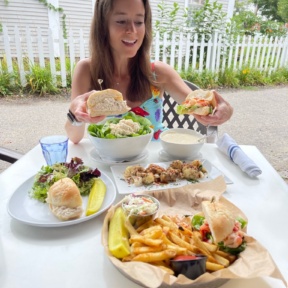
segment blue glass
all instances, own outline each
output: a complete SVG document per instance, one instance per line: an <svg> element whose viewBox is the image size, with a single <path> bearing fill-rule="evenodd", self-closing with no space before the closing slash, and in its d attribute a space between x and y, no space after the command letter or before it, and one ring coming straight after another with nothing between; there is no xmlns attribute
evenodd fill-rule
<svg viewBox="0 0 288 288"><path fill-rule="evenodd" d="M40 139L40 143L42 150L43 155L46 161L47 165L51 166L52 165L56 163L62 163L66 162L67 158L68 150L68 137L63 135L54 135L52 136L47 136Z"/></svg>

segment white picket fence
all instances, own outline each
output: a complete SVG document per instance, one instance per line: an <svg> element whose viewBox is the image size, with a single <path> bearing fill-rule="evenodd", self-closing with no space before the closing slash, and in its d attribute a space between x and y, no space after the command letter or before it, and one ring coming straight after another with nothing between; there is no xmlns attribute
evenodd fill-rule
<svg viewBox="0 0 288 288"><path fill-rule="evenodd" d="M222 35L215 34L207 43L200 35L189 33L173 33L172 35L156 33L153 42L151 53L152 60L160 60L169 64L174 67L179 71L199 71L208 70L214 72L223 71L227 68L239 69L252 67L261 71L265 71L270 72L278 68L288 66L288 37L276 38L260 37L262 36L237 38L236 41L228 46L223 46L221 39ZM21 31L16 25L11 33L4 24L3 31L0 35L0 59L5 59L9 72L13 72L13 63L17 62L20 75L21 83L24 87L26 83L25 75L30 72L25 70L28 66L23 64L28 62L32 66L37 62L42 68L49 63L54 82L56 83L56 76L61 77L61 83L62 87L67 87L67 72L72 73L71 71L66 71L66 60L70 59L70 66L72 71L75 64L78 60L89 56L89 39L85 38L82 30L76 35L70 32L67 40L62 38L62 33L57 33L59 37L55 37L50 30L43 31L39 28L32 30L28 27Z"/></svg>

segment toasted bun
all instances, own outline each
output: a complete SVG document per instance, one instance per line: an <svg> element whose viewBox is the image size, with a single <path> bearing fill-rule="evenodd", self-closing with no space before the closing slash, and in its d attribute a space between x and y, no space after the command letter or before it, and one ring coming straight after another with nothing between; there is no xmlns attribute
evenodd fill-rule
<svg viewBox="0 0 288 288"><path fill-rule="evenodd" d="M207 221L209 225L213 239L216 244L220 242L225 239L228 235L232 233L235 224L235 220L230 213L226 206L221 203L217 201L213 202L209 201L203 201L202 204L202 210Z"/></svg>
<svg viewBox="0 0 288 288"><path fill-rule="evenodd" d="M68 220L79 218L83 213L82 202L82 198L79 190L77 186L72 179L68 178L64 178L55 182L50 188L47 193L47 197L46 201L49 205L51 212L58 218L63 221Z"/></svg>
<svg viewBox="0 0 288 288"><path fill-rule="evenodd" d="M90 95L87 101L87 106L88 114L92 117L106 115L106 116L111 115L115 115L122 114L128 112L131 108L127 106L126 101L124 101L121 92L118 91L113 89L105 89L107 90L96 91Z"/></svg>
<svg viewBox="0 0 288 288"><path fill-rule="evenodd" d="M212 91L208 90L205 90L199 89L191 92L187 95L186 99L195 99L197 104L197 99L204 99L208 101L210 105L214 108L218 105L217 104L214 93ZM207 115L210 113L210 109L209 106L204 106L199 108L198 108L193 111L193 114L202 115Z"/></svg>

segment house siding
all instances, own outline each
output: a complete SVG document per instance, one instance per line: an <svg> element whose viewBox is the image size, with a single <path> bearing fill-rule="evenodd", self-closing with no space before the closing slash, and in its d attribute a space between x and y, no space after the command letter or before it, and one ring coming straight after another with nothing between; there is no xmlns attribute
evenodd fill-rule
<svg viewBox="0 0 288 288"><path fill-rule="evenodd" d="M48 8L36 0L14 0L5 5L4 1L0 1L0 22L6 26L8 31L9 37L14 37L14 27L17 26L20 31L20 37L26 37L25 27L28 26L30 29L32 38L37 36L37 29L41 29L41 33L44 38L48 36L48 31L51 26L51 17L49 18ZM63 0L59 0L59 7L63 8L66 17L65 21L68 35L71 30L73 32L73 36L77 37L82 28L84 39L89 39L90 27L95 0L83 0L79 1ZM174 2L178 3L180 7L177 18L174 25L181 23L185 3L189 3L189 1L182 0L178 1L174 0L165 0L164 4L172 7ZM150 2L152 11L153 27L155 27L155 21L158 20L158 4L162 2L161 0L151 0ZM227 13L228 1L234 1L232 0L218 0L219 3L223 4L223 11ZM3 41L0 41L0 57L5 54L3 45ZM56 21L62 25L61 13ZM15 54L15 48L12 48L11 52ZM24 52L26 47L22 47ZM57 13L55 13L55 17L57 18ZM45 47L43 49L47 51Z"/></svg>
<svg viewBox="0 0 288 288"><path fill-rule="evenodd" d="M85 37L89 37L91 23L93 10L92 7L92 1L90 0L73 1L69 0L59 0L59 7L62 7L66 16L66 22L67 30L72 30L74 35L74 33L79 34L79 30L82 29ZM78 4L81 3L81 5Z"/></svg>
<svg viewBox="0 0 288 288"><path fill-rule="evenodd" d="M44 30L47 30L48 17L47 8L41 3L37 1L25 0L12 0L14 1L9 1L7 5L4 4L4 1L0 1L0 23L5 24L10 32L16 25L23 31L23 27L27 25L35 29L39 27Z"/></svg>
<svg viewBox="0 0 288 288"><path fill-rule="evenodd" d="M9 37L13 38L15 34L14 30L16 25L19 29L20 35L20 39L26 37L26 26L30 27L30 37L35 38L37 34L37 29L41 29L41 34L46 38L48 34L48 17L47 8L41 3L37 1L25 0L12 0L14 1L9 1L7 5L4 4L4 1L0 1L0 23L4 24L7 28ZM0 41L0 57L5 54L4 52L3 41ZM11 52L14 56L16 52L16 45L11 45ZM24 55L27 50L25 46L23 44L22 51ZM33 46L37 44L32 44Z"/></svg>

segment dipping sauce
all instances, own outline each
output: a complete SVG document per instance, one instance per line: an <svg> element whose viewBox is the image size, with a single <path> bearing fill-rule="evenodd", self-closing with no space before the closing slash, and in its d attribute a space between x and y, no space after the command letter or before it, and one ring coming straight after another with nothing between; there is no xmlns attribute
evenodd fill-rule
<svg viewBox="0 0 288 288"><path fill-rule="evenodd" d="M175 132L171 133L173 132L169 133L166 133L162 135L161 134L161 139L165 141L170 143L181 144L194 144L198 143L198 139L200 139L200 137L194 135L183 133Z"/></svg>

